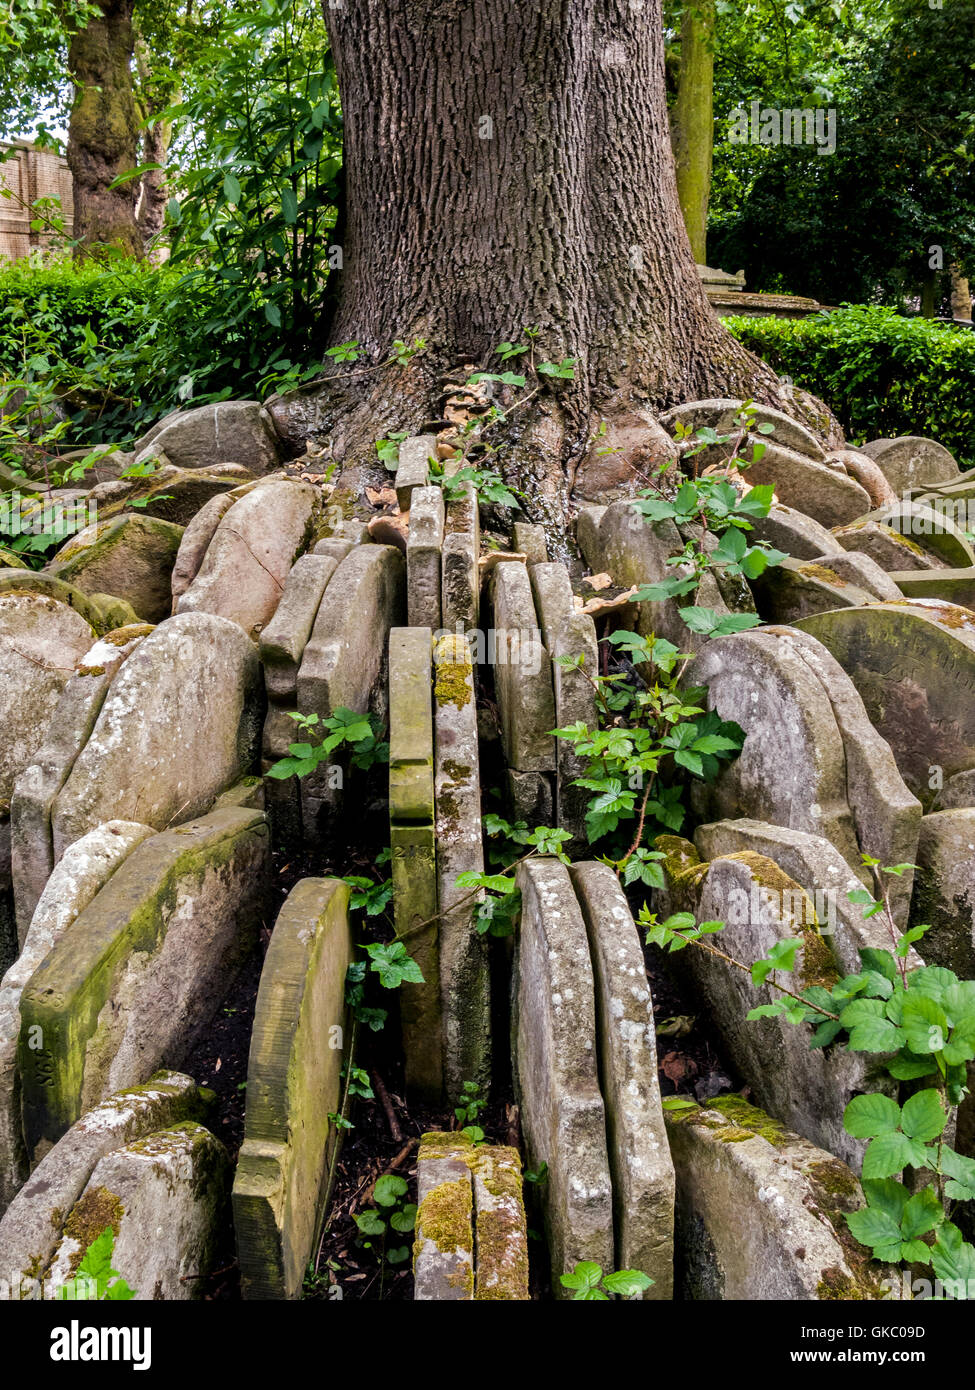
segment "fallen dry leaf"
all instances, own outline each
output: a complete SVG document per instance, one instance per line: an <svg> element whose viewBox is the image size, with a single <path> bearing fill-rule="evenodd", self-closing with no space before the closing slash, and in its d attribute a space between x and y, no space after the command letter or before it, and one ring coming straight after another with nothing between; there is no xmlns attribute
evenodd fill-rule
<svg viewBox="0 0 975 1390"><path fill-rule="evenodd" d="M586 586L592 589L601 590L611 586L613 583L612 577L609 573L601 572L587 577L585 581Z"/></svg>
<svg viewBox="0 0 975 1390"><path fill-rule="evenodd" d="M510 561L527 563L527 555L519 552L492 551L480 557L478 563L481 574L487 574L501 562Z"/></svg>
<svg viewBox="0 0 975 1390"><path fill-rule="evenodd" d="M397 495L395 491L392 487L374 488L370 487L366 487L365 492L367 498L372 505L377 507L382 506L395 505L397 501Z"/></svg>
<svg viewBox="0 0 975 1390"><path fill-rule="evenodd" d="M596 597L589 600L582 606L582 612L591 615L599 615L621 609L629 605L633 599L633 595L637 592L638 586L634 586L613 598L604 598Z"/></svg>
<svg viewBox="0 0 975 1390"><path fill-rule="evenodd" d="M409 525L409 514L400 512L390 515L382 515L372 518L366 525L372 540L379 544L395 545L405 553L407 548L407 536Z"/></svg>

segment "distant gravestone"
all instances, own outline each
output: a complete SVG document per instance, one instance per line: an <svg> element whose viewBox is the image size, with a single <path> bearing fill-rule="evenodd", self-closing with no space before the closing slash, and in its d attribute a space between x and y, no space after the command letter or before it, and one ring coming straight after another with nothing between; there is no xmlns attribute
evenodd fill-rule
<svg viewBox="0 0 975 1390"><path fill-rule="evenodd" d="M959 475L958 465L949 451L935 441L921 437L906 436L890 439L878 439L864 444L861 449L879 465L895 492L902 493L911 488L954 481Z"/></svg>
<svg viewBox="0 0 975 1390"><path fill-rule="evenodd" d="M204 469L216 464L230 462L242 465L252 473L259 475L271 472L278 464L278 440L268 415L257 401L234 400L210 404L170 414L154 426L136 445L136 463L155 456L161 451L173 464L186 469Z"/></svg>

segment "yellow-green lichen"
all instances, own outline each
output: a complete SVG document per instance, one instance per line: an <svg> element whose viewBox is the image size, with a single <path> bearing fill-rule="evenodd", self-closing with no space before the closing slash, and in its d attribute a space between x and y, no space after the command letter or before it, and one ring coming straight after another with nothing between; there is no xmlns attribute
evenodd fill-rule
<svg viewBox="0 0 975 1390"><path fill-rule="evenodd" d="M64 1235L78 1243L78 1249L70 1256L69 1273L74 1276L89 1246L110 1226L117 1236L125 1210L119 1197L104 1187L87 1190L75 1205L64 1225Z"/></svg>
<svg viewBox="0 0 975 1390"><path fill-rule="evenodd" d="M813 563L799 565L798 572L802 575L822 581L836 587L847 587L847 582L834 571L824 566Z"/></svg>
<svg viewBox="0 0 975 1390"><path fill-rule="evenodd" d="M749 1103L741 1095L729 1094L720 1096L706 1102L706 1108L719 1114L733 1125L736 1130L747 1132L747 1137L760 1136L777 1148L788 1147L792 1137L782 1124L772 1118L765 1112Z"/></svg>
<svg viewBox="0 0 975 1390"><path fill-rule="evenodd" d="M442 661L437 664L434 692L437 705L453 704L459 708L463 708L470 703L473 697L470 679L470 666L461 662Z"/></svg>
<svg viewBox="0 0 975 1390"><path fill-rule="evenodd" d="M462 1178L441 1183L429 1192L419 1207L416 1223L417 1241L414 1249L418 1253L424 1242L430 1242L443 1254L473 1254L472 1205L472 1192L470 1180Z"/></svg>

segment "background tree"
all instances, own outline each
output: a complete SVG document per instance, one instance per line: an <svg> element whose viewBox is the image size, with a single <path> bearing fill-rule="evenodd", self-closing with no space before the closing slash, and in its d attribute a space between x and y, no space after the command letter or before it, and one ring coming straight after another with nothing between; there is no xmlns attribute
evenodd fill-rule
<svg viewBox="0 0 975 1390"><path fill-rule="evenodd" d="M697 263L706 264L706 239L714 138L713 98L716 15L715 0L699 0L684 7L680 22L679 54L676 66L676 94L670 113L671 134L679 199L693 254Z"/></svg>

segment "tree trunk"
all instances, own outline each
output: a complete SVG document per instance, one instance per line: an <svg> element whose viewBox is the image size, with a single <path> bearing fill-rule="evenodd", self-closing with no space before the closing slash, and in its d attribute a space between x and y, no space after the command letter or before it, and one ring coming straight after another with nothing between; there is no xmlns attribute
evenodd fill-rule
<svg viewBox="0 0 975 1390"><path fill-rule="evenodd" d="M167 162L172 133L172 121L158 119L158 114L179 101L179 84L170 77L161 77L153 73L151 55L146 41L140 35L136 42L136 66L139 87L137 109L142 127L142 164L164 166L147 169L140 180L136 209L136 219L141 233L145 254L156 262L163 260L168 252L161 242L168 192L165 166Z"/></svg>
<svg viewBox="0 0 975 1390"><path fill-rule="evenodd" d="M936 310L936 297L938 286L938 272L931 269L921 282L920 313L923 318L934 319Z"/></svg>
<svg viewBox="0 0 975 1390"><path fill-rule="evenodd" d="M955 262L950 266L951 288L951 304L952 314L955 319L965 321L972 321L972 298L968 278L962 274L960 266Z"/></svg>
<svg viewBox="0 0 975 1390"><path fill-rule="evenodd" d="M135 214L139 185L135 179L110 188L116 177L138 166L139 125L134 99L131 66L134 43L132 20L134 0L101 0L99 14L74 36L69 47L68 70L77 90L70 119L67 157L73 176L74 224L79 243L76 254L88 257L110 247L135 256L142 255L142 240Z"/></svg>
<svg viewBox="0 0 975 1390"><path fill-rule="evenodd" d="M333 456L346 466L374 454L373 441L388 430L413 429L438 413L436 390L441 372L470 364L497 366L496 346L538 329L536 360L577 359L576 380L559 382L517 418L516 473L554 496L587 450L600 423L713 395L777 399L777 376L724 330L704 297L677 197L664 85L664 42L659 0L537 0L531 5L499 5L493 0L328 0L325 9L343 102L348 199L342 294L330 341L357 340L373 363L385 359L392 339L424 338L427 349L406 368L386 368L367 380L376 384L352 413L355 380L316 387L299 402L274 404L276 419L298 442L307 431L330 435Z"/></svg>
<svg viewBox="0 0 975 1390"><path fill-rule="evenodd" d="M713 151L713 94L715 7L714 0L691 0L682 17L680 62L677 95L671 114L672 142L675 160L678 194L693 254L698 264L706 264L706 234Z"/></svg>

